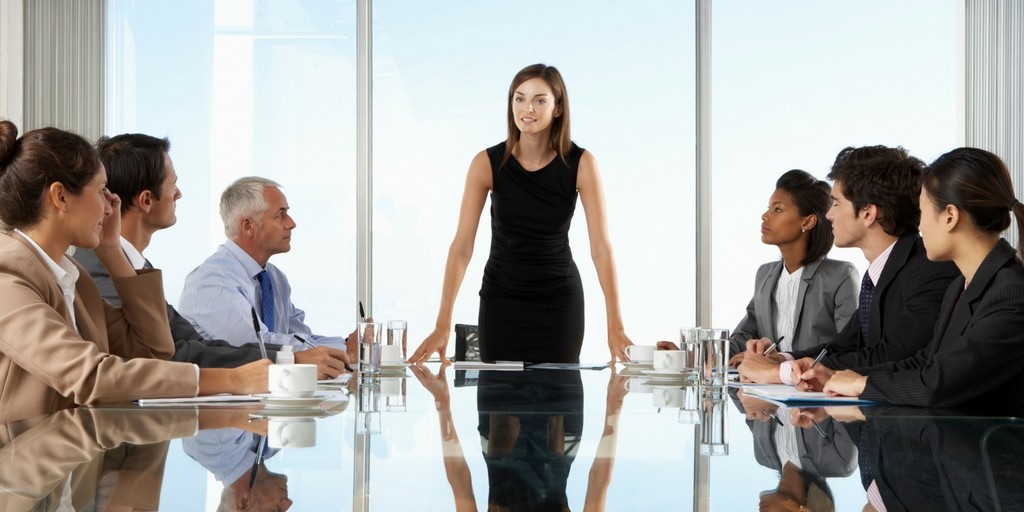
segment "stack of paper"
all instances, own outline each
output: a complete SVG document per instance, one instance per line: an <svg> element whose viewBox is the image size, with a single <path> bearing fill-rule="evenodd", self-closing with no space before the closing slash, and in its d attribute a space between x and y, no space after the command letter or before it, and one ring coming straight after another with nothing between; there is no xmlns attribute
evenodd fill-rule
<svg viewBox="0 0 1024 512"><path fill-rule="evenodd" d="M522 371L524 368L524 363L521 361L499 361L492 363L487 363L479 361L455 361L454 368L458 370L493 370L516 371Z"/></svg>
<svg viewBox="0 0 1024 512"><path fill-rule="evenodd" d="M821 404L833 403L838 404L871 404L875 402L855 397L831 396L823 392L801 391L792 386L783 384L757 384L753 385L745 384L741 386L746 394L784 403L806 403L811 402Z"/></svg>
<svg viewBox="0 0 1024 512"><path fill-rule="evenodd" d="M158 398L140 399L135 402L141 406L184 406L208 404L214 404L223 405L229 403L252 402L260 402L259 397L247 395L219 394L215 395L191 397L169 398Z"/></svg>

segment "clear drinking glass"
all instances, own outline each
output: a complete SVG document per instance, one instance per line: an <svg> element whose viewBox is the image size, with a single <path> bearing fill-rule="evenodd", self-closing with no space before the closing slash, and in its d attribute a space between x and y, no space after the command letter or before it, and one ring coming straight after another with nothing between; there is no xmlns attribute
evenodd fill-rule
<svg viewBox="0 0 1024 512"><path fill-rule="evenodd" d="M710 387L721 387L727 385L729 350L729 329L722 329L713 328L700 330L700 348L701 364L699 368L699 374L703 385Z"/></svg>
<svg viewBox="0 0 1024 512"><path fill-rule="evenodd" d="M398 357L403 364L407 359L407 322L404 320L393 320L388 322L387 327L387 338L386 347L398 347ZM393 362L389 358L388 363Z"/></svg>
<svg viewBox="0 0 1024 512"><path fill-rule="evenodd" d="M377 375L380 371L380 358L382 334L382 324L378 322L358 322L359 367L359 372L364 375Z"/></svg>

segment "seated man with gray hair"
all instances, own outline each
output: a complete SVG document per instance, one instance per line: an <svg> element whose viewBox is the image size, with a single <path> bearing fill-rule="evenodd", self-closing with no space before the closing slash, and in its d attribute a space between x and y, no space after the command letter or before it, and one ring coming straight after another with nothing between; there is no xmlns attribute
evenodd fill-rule
<svg viewBox="0 0 1024 512"><path fill-rule="evenodd" d="M346 338L315 335L304 321L304 312L292 303L290 285L284 273L268 261L272 255L289 252L292 230L297 226L289 213L289 204L278 183L261 177L242 177L232 184L221 194L220 213L228 240L213 254L187 276L178 309L204 338L222 339L239 346L255 340L253 313L258 314L260 335L264 342L296 346L329 345L342 349L346 348ZM347 339L354 349L354 332Z"/></svg>

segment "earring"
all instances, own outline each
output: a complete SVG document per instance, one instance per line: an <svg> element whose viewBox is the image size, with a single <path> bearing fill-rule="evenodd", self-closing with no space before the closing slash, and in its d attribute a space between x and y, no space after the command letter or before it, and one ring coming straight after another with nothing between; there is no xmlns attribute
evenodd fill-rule
<svg viewBox="0 0 1024 512"><path fill-rule="evenodd" d="M804 232L806 232L806 230L807 229L803 228L801 230L802 234Z"/></svg>

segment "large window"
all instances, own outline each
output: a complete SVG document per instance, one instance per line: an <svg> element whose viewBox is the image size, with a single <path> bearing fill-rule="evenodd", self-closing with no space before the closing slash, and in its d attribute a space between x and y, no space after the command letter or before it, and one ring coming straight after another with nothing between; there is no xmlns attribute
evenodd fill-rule
<svg viewBox="0 0 1024 512"><path fill-rule="evenodd" d="M352 331L355 299L355 148L355 2L250 1L182 2L171 0L134 1L111 0L109 13L107 133L139 132L168 137L183 197L178 203L178 225L156 234L146 256L164 270L166 294L173 304L180 294L185 276L225 240L218 209L219 195L228 184L244 175L266 176L282 184L297 224L290 253L275 256L272 261L290 275L295 303L306 312L307 321L317 333L336 335Z"/></svg>

